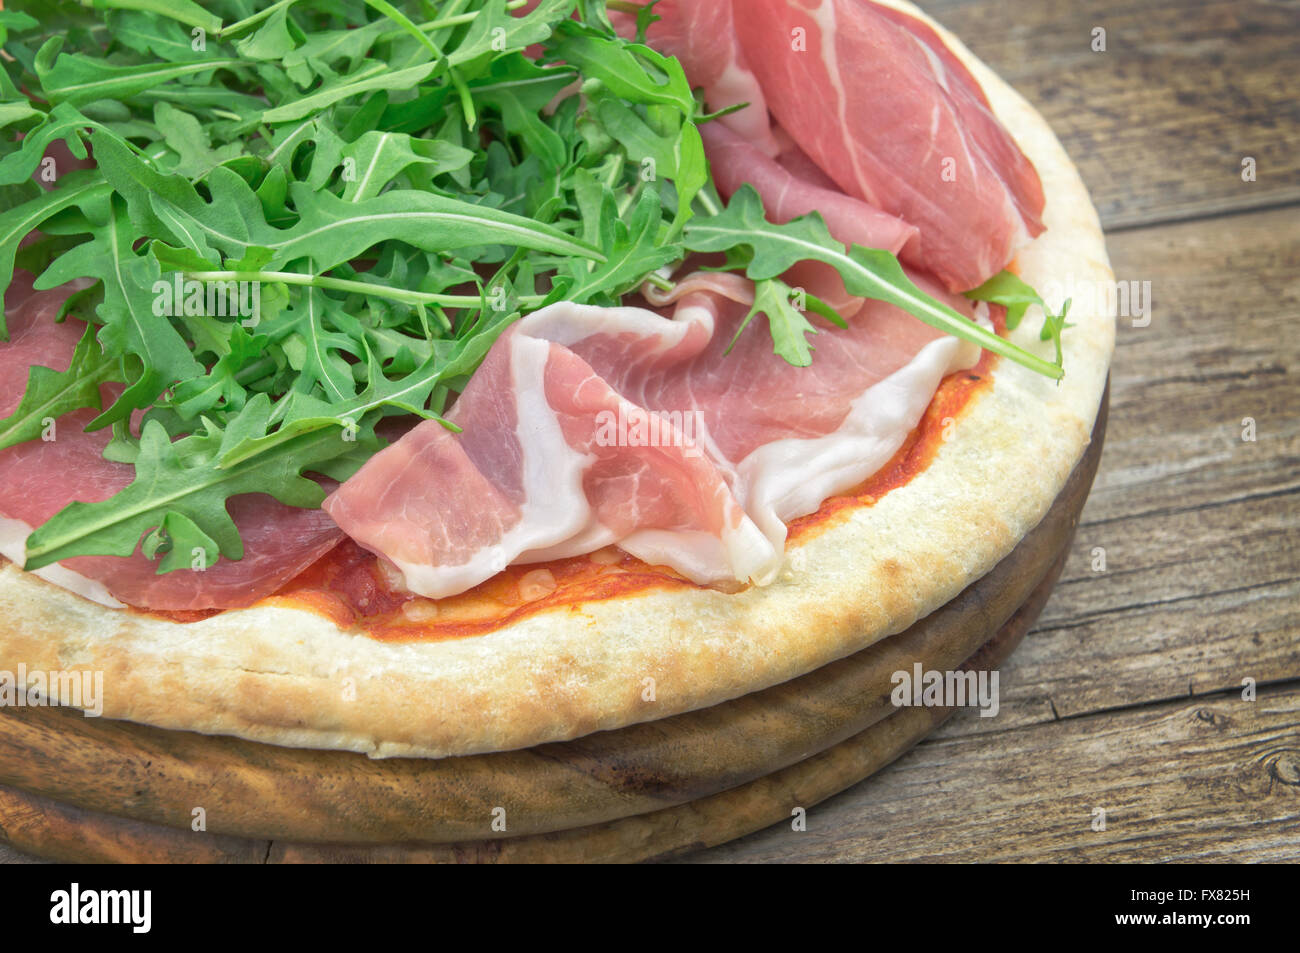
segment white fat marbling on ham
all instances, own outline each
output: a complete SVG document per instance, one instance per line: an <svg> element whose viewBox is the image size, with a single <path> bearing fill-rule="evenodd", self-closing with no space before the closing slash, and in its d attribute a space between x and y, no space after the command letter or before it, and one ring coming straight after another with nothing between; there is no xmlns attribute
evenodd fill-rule
<svg viewBox="0 0 1300 953"><path fill-rule="evenodd" d="M770 340L759 324L743 333L731 354L724 353L752 300L752 287L734 275L700 274L681 281L667 315L640 308L603 309L561 302L525 318L500 338L449 414L461 434L427 421L371 460L326 501L325 508L351 537L394 563L414 592L437 598L460 592L510 564L576 555L613 543L648 562L668 566L698 583L771 582L782 567L787 521L815 510L825 498L859 484L892 456L919 421L943 375L975 362L978 349L937 333L894 307L867 301L846 331L823 324L813 367L797 369L772 353ZM653 413L672 421L649 440L629 426L612 440L614 421L647 422Z"/></svg>
<svg viewBox="0 0 1300 953"><path fill-rule="evenodd" d="M978 349L936 332L889 305L853 298L827 266L806 262L785 276L850 317L848 330L835 330L818 318L814 366L797 369L776 356L760 320L725 354L753 299L752 287L733 275L699 273L679 280L673 293L645 292L654 308L603 309L560 303L526 318L499 339L450 412L459 434L427 421L404 435L328 498L325 513L288 508L261 494L233 498L229 508L246 544L246 558L199 573L156 574L144 557L79 557L42 574L96 601L168 609L221 608L248 604L276 589L338 542L341 528L398 567L410 589L435 598L467 589L508 565L579 555L611 544L703 583L770 582L781 567L787 523L865 480L892 456L921 418L943 375L974 364ZM712 110L749 104L707 125L703 132L718 187L727 196L746 181L755 184L775 222L818 210L839 240L897 252L920 287L970 315L971 305L953 292L975 286L1007 264L1017 248L1041 231L1042 191L1036 172L995 118L975 80L931 29L912 17L862 0L662 0L647 41L680 59ZM61 417L57 442L35 441L0 452L0 552L21 561L27 532L73 500L104 500L128 483L133 469L102 459L108 432L85 433L93 410ZM16 407L31 363L64 369L83 326L53 321L60 299L31 297L10 319L15 338L0 348L0 416ZM614 12L620 31L635 30L634 17Z"/></svg>

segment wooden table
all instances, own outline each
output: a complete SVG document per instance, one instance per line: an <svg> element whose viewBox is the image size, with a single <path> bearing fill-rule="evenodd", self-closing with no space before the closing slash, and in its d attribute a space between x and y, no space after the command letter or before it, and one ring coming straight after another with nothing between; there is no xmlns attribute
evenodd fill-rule
<svg viewBox="0 0 1300 953"><path fill-rule="evenodd" d="M1294 372L1300 365L1300 112L1293 66L1300 60L1300 7L1286 2L1173 0L1021 0L929 0L924 6L1041 109L1076 160L1100 210L1118 280L1151 283L1150 321L1121 319L1111 383L1111 414L1105 454L1064 575L1038 624L1002 672L1000 715L990 720L968 709L891 767L810 811L805 833L782 825L693 857L695 861L1300 860L1300 384ZM1093 51L1094 28L1105 29L1106 51ZM1255 181L1242 180L1245 158L1254 158ZM1245 679L1253 680L1254 700L1242 699ZM0 846L0 862L24 859Z"/></svg>

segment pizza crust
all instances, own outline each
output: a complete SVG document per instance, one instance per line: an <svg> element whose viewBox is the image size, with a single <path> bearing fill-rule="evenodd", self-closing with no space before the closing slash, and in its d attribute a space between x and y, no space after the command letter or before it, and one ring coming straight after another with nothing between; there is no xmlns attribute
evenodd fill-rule
<svg viewBox="0 0 1300 953"><path fill-rule="evenodd" d="M977 392L926 470L871 506L848 509L837 523L788 546L786 568L774 584L737 593L675 588L535 613L489 634L442 642L384 643L306 611L268 607L226 612L204 621L181 624L100 606L6 563L0 569L0 671L102 670L104 716L282 745L353 750L375 756L439 757L520 748L706 707L796 677L907 628L986 573L1043 517L1086 447L1103 391L1114 341L1115 318L1093 297L1073 302L1065 344L1066 377L1060 385L1004 360L995 365L992 385ZM1113 281L1098 218L1078 173L1042 117L943 28L907 3L889 2L932 25L982 84L995 111L1038 169L1047 199L1044 234L1018 256L1019 272L1035 287L1072 280L1075 285ZM1010 338L1048 357L1051 347L1037 340L1037 321L1027 319Z"/></svg>

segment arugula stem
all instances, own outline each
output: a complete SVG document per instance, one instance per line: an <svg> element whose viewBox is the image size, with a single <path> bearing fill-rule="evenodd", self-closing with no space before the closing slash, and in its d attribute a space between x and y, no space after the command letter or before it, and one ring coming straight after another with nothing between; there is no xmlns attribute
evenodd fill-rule
<svg viewBox="0 0 1300 953"><path fill-rule="evenodd" d="M645 180L638 177L636 186L626 191L617 201L617 210L621 219L640 196L645 185Z"/></svg>
<svg viewBox="0 0 1300 953"><path fill-rule="evenodd" d="M482 297L475 295L455 295L420 292L359 281L291 272L254 271L219 271L185 272L187 277L201 282L210 282L240 280L306 286L384 298L415 306L423 304L450 307L476 308L482 304ZM542 295L528 295L517 298L521 307L539 306L546 298Z"/></svg>
<svg viewBox="0 0 1300 953"><path fill-rule="evenodd" d="M258 380L268 372L275 369L277 365L275 358L267 356L259 359L243 368L235 374L235 381L242 385L247 385Z"/></svg>
<svg viewBox="0 0 1300 953"><path fill-rule="evenodd" d="M218 32L218 36L225 37L241 31L246 28L260 23L282 8L292 5L298 0L277 0L279 1L242 20L221 28Z"/></svg>
<svg viewBox="0 0 1300 953"><path fill-rule="evenodd" d="M481 11L473 11L421 23L418 26L423 30L437 30L470 23L480 15ZM513 11L526 5L529 0L509 0L504 7L508 11Z"/></svg>
<svg viewBox="0 0 1300 953"><path fill-rule="evenodd" d="M721 213L721 209L706 192L702 191L697 194L696 198L705 209L709 216L716 216Z"/></svg>
<svg viewBox="0 0 1300 953"><path fill-rule="evenodd" d="M614 157L615 161L611 163L611 168L610 173L604 184L609 188L613 189L622 175L626 160L623 153L616 153Z"/></svg>

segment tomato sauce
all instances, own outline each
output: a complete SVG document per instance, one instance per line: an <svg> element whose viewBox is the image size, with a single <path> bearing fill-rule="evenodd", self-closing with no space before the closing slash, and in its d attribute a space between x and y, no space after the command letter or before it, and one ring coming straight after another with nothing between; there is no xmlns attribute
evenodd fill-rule
<svg viewBox="0 0 1300 953"><path fill-rule="evenodd" d="M649 565L613 547L575 558L525 566L512 566L468 591L435 601L404 592L377 557L348 539L257 606L293 608L326 617L343 629L357 629L381 641L429 641L481 635L537 612L564 609L578 615L583 604L627 595L677 589L703 588L666 567ZM950 375L942 381L922 420L887 464L856 489L827 500L817 512L790 522L790 541L806 540L841 522L856 508L870 506L891 491L904 485L929 465L943 441L945 428L962 414L980 388L989 386L995 356L985 350L975 368ZM218 614L219 610L145 613L179 622L191 622Z"/></svg>

